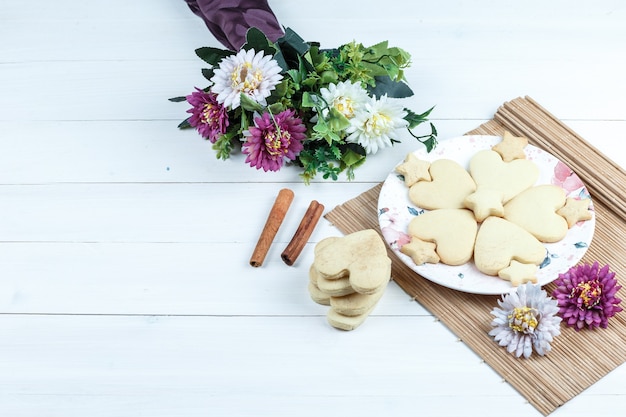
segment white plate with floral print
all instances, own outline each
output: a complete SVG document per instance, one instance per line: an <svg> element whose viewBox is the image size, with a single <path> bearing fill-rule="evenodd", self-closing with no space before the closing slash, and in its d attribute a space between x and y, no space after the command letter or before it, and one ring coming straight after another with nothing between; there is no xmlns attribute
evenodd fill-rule
<svg viewBox="0 0 626 417"><path fill-rule="evenodd" d="M401 175L396 172L394 167L382 186L378 203L378 216L380 228L385 241L399 258L409 267L419 275L442 286L465 292L479 294L506 294L515 289L510 282L478 271L472 261L460 266L449 266L441 263L416 265L410 257L400 252L401 246L409 242L410 238L407 233L409 222L414 217L426 211L414 205L408 198L408 189ZM556 279L559 273L563 273L580 261L591 242L595 227L595 212L591 220L579 222L570 229L565 237L560 242L545 244L548 253L537 274L538 284L545 285ZM526 158L536 163L540 171L540 176L535 185L552 184L560 186L565 190L568 197L583 198L590 198L588 191L579 177L567 166L549 153L531 145L525 147ZM478 151L490 148L502 139L498 136L468 135L440 141L437 147L429 153L422 149L413 152L418 158L428 161L445 158L454 160L467 169L471 158ZM593 214L593 202L589 208Z"/></svg>

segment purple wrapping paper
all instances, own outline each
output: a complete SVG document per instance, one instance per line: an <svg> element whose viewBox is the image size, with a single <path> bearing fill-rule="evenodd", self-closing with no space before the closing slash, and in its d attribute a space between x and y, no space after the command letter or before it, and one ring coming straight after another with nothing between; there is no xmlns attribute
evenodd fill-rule
<svg viewBox="0 0 626 417"><path fill-rule="evenodd" d="M266 0L185 0L192 12L203 19L208 28L217 40L230 50L236 51L245 43L247 30L251 27L256 27L266 35L270 41L275 41L284 34L283 30Z"/></svg>

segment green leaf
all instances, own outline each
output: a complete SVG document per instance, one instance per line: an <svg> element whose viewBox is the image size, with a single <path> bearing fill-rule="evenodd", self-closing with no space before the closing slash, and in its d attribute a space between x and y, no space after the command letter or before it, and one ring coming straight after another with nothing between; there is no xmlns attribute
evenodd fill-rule
<svg viewBox="0 0 626 417"><path fill-rule="evenodd" d="M284 98L287 96L289 90L287 80L283 79L280 83L275 86L267 100L269 104L270 103L280 102Z"/></svg>
<svg viewBox="0 0 626 417"><path fill-rule="evenodd" d="M365 162L365 155L360 154L350 149L347 149L341 158L341 161L348 167L353 167L358 166Z"/></svg>
<svg viewBox="0 0 626 417"><path fill-rule="evenodd" d="M388 70L383 66L379 63L362 62L360 65L367 70L368 74L373 77L377 77L390 76L390 74Z"/></svg>
<svg viewBox="0 0 626 417"><path fill-rule="evenodd" d="M289 70L289 66L286 60L282 51L280 50L279 50L274 53L273 58L275 60L276 60L279 66L283 71L284 72Z"/></svg>
<svg viewBox="0 0 626 417"><path fill-rule="evenodd" d="M314 71L314 67L312 63L307 60L308 52L311 47L311 45L303 40L299 35L289 28L285 28L285 35L277 40L275 44L285 62L285 66L280 65L284 70L291 68L298 68L306 74L307 72Z"/></svg>
<svg viewBox="0 0 626 417"><path fill-rule="evenodd" d="M181 102L186 101L186 96L179 96L177 97L173 97L168 99L168 101L173 102Z"/></svg>
<svg viewBox="0 0 626 417"><path fill-rule="evenodd" d="M295 69L290 69L286 72L291 78L295 84L297 89L298 88L302 82L302 76L300 71Z"/></svg>
<svg viewBox="0 0 626 417"><path fill-rule="evenodd" d="M225 134L220 136L212 146L212 147L216 152L216 159L226 160L229 158L232 152L233 146L232 140L233 136L232 134Z"/></svg>
<svg viewBox="0 0 626 417"><path fill-rule="evenodd" d="M242 49L247 50L254 49L255 52L263 51L267 55L275 55L277 51L276 47L273 45L262 31L255 27L252 27L247 30L246 35L246 43L242 47Z"/></svg>
<svg viewBox="0 0 626 417"><path fill-rule="evenodd" d="M390 77L387 76L375 77L376 86L368 88L369 93L378 97L382 97L386 93L388 97L395 98L406 98L411 96L414 94L410 87L406 83L399 81L393 81Z"/></svg>
<svg viewBox="0 0 626 417"><path fill-rule="evenodd" d="M211 47L202 47L195 50L196 55L201 59L206 62L213 66L218 65L220 61L224 58L234 54L234 52L232 51Z"/></svg>
<svg viewBox="0 0 626 417"><path fill-rule="evenodd" d="M331 146L329 149L332 155L335 160L341 160L342 155L341 150L336 146Z"/></svg>
<svg viewBox="0 0 626 417"><path fill-rule="evenodd" d="M294 31L290 28L286 27L285 30L285 34L276 42L282 46L283 44L288 45L292 49L300 56L302 56L309 51L311 45L305 41Z"/></svg>
<svg viewBox="0 0 626 417"><path fill-rule="evenodd" d="M339 81L338 76L336 72L331 70L326 70L321 73L320 78L320 82L324 85L326 85L332 83L336 84Z"/></svg>
<svg viewBox="0 0 626 417"><path fill-rule="evenodd" d="M404 109L408 114L403 118L409 122L408 129L412 129L416 127L422 123L428 121L428 117L434 108L434 106L425 112L421 114L417 114L411 110L406 108Z"/></svg>
<svg viewBox="0 0 626 417"><path fill-rule="evenodd" d="M201 70L202 75L208 80L210 81L211 79L214 75L214 70L213 68L209 69L207 68L205 68Z"/></svg>
<svg viewBox="0 0 626 417"><path fill-rule="evenodd" d="M324 51L320 51L319 44L315 43L311 43L311 47L307 54L311 63L314 67L316 71L320 71L331 70L332 68L329 61L329 53L325 53Z"/></svg>
<svg viewBox="0 0 626 417"><path fill-rule="evenodd" d="M438 143L437 138L437 131L434 125L430 122L431 132L429 135L417 136L409 130L409 133L415 138L425 145L427 152L431 152L435 148Z"/></svg>
<svg viewBox="0 0 626 417"><path fill-rule="evenodd" d="M431 129L431 135L423 142L426 146L427 152L431 152L436 146L438 144L437 137L438 133L435 127L432 123L430 123Z"/></svg>
<svg viewBox="0 0 626 417"><path fill-rule="evenodd" d="M244 93L240 93L240 102L241 108L247 111L257 111L259 112L263 110L263 106Z"/></svg>
<svg viewBox="0 0 626 417"><path fill-rule="evenodd" d="M191 124L189 122L189 118L188 118L184 120L177 126L179 129L183 129L192 128Z"/></svg>
<svg viewBox="0 0 626 417"><path fill-rule="evenodd" d="M341 113L334 107L331 107L328 118L328 124L331 131L336 132L340 132L350 126L350 121Z"/></svg>
<svg viewBox="0 0 626 417"><path fill-rule="evenodd" d="M314 108L320 104L320 99L318 95L310 93L311 92L305 91L304 91L302 95L301 104L302 107L307 108Z"/></svg>
<svg viewBox="0 0 626 417"><path fill-rule="evenodd" d="M267 108L271 115L272 114L278 114L285 110L286 110L282 103L278 102L268 106Z"/></svg>

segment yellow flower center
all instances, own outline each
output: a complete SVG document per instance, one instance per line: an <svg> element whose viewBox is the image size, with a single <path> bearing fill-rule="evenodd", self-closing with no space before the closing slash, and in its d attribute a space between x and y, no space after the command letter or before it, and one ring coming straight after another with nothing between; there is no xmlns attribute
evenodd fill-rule
<svg viewBox="0 0 626 417"><path fill-rule="evenodd" d="M388 127L391 121L390 117L384 114L376 113L372 117L368 119L365 125L365 130L370 133L371 136L380 136L385 133L390 129Z"/></svg>
<svg viewBox="0 0 626 417"><path fill-rule="evenodd" d="M258 69L253 69L252 64L248 62L244 62L235 68L231 75L231 87L235 90L241 91L247 93L256 90L263 80L263 72Z"/></svg>
<svg viewBox="0 0 626 417"><path fill-rule="evenodd" d="M528 334L529 333L533 333L538 324L538 321L536 317L537 313L537 310L526 306L516 308L508 315L509 323L509 327L515 331Z"/></svg>
<svg viewBox="0 0 626 417"><path fill-rule="evenodd" d="M602 296L602 287L597 280L588 281L579 283L572 291L571 298L579 298L582 302L583 306L588 309L593 307L597 305L600 301Z"/></svg>
<svg viewBox="0 0 626 417"><path fill-rule="evenodd" d="M350 99L343 96L339 96L334 100L333 105L337 111L338 111L344 116L349 119L354 117L354 102Z"/></svg>
<svg viewBox="0 0 626 417"><path fill-rule="evenodd" d="M210 103L206 103L203 107L201 121L203 123L211 125L215 123L217 118L213 117L215 113L215 107L214 105Z"/></svg>
<svg viewBox="0 0 626 417"><path fill-rule="evenodd" d="M288 131L282 131L280 130L276 132L269 132L265 135L265 139L266 149L269 154L273 156L278 156L287 153L290 142L291 136ZM286 143L286 146L283 145L283 139Z"/></svg>

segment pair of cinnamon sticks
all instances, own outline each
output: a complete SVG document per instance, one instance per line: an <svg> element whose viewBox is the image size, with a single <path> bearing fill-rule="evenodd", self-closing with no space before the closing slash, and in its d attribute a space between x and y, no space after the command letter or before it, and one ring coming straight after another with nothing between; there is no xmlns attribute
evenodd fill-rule
<svg viewBox="0 0 626 417"><path fill-rule="evenodd" d="M271 209L254 251L250 260L250 265L254 267L261 267L275 236L284 219L289 208L294 198L294 194L292 190L286 188L280 190ZM310 204L303 217L291 240L284 250L281 254L281 258L287 265L292 266L302 251L318 222L324 210L324 206L314 199Z"/></svg>

